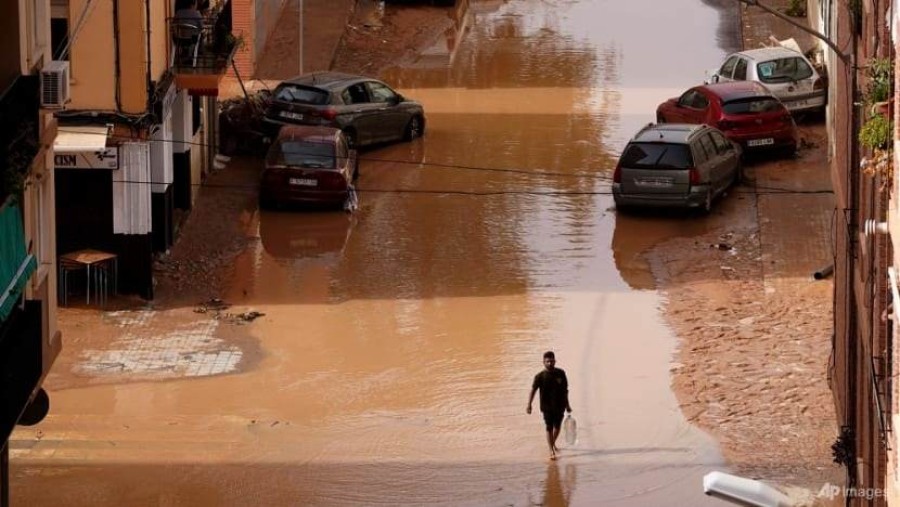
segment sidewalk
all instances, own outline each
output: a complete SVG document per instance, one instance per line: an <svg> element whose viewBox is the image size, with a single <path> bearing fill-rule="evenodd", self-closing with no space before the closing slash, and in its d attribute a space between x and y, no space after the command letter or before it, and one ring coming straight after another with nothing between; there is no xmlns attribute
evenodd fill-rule
<svg viewBox="0 0 900 507"><path fill-rule="evenodd" d="M266 88L271 89L281 81L307 72L330 70L336 52L348 23L355 9L356 0L287 0L278 21L257 63L257 71L255 76L241 76L247 91L251 92ZM220 89L220 100L241 95L242 91L236 78L230 76L225 78ZM303 4L303 55L300 54L300 16L299 7Z"/></svg>
<svg viewBox="0 0 900 507"><path fill-rule="evenodd" d="M834 206L833 194L823 192L832 190L827 158L827 134L821 121L800 123L801 138L810 148L800 150L797 162L786 171L785 164L768 164L759 168L755 173L759 212L761 241L763 248L763 267L767 291L784 290L804 290L809 287L812 273L834 262L830 239L831 222ZM744 49L750 49L772 44L769 36L782 40L793 37L805 52L816 45L816 39L759 8L742 7ZM771 7L782 10L790 3L786 0L768 2ZM818 190L824 193L791 194L781 195L774 193L780 190L809 192ZM818 284L831 286L831 281ZM804 18L797 18L798 22L805 22Z"/></svg>

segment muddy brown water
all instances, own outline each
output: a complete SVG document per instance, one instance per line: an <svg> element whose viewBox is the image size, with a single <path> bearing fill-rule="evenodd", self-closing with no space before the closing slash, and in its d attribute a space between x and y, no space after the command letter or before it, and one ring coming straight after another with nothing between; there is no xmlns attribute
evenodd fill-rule
<svg viewBox="0 0 900 507"><path fill-rule="evenodd" d="M616 217L608 186L616 157L631 133L653 118L656 104L699 80L731 47L722 10L711 0L476 1L454 14L455 28L411 63L389 70L384 77L426 106L429 127L425 139L366 151L362 168L360 210L355 214L262 212L251 219L251 232L259 239L237 259L229 299L267 314L248 328L264 349L261 361L227 376L93 386L54 393L53 413L42 426L41 441L13 441L14 505L425 505L715 505L702 494L702 475L724 467L714 440L686 422L669 387L669 369L676 340L658 315L662 301L639 254L665 237L704 233L712 222L698 217ZM547 349L553 349L569 377L579 439L555 462L548 462L540 415L525 416L527 391Z"/></svg>

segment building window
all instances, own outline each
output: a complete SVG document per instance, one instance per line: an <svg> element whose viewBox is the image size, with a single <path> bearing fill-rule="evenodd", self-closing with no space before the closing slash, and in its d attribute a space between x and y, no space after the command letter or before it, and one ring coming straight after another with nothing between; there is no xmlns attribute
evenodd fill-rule
<svg viewBox="0 0 900 507"><path fill-rule="evenodd" d="M33 68L42 62L43 54L48 41L49 19L49 0L27 0L26 5L28 61L29 68Z"/></svg>

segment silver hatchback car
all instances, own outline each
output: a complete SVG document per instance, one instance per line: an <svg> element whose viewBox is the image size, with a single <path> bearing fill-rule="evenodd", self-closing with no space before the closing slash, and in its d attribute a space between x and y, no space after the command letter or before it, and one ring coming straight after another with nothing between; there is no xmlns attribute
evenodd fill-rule
<svg viewBox="0 0 900 507"><path fill-rule="evenodd" d="M706 125L682 124L654 124L650 123L638 132L626 146L615 169L612 188L614 198L617 208L640 207L678 207L697 208L709 213L715 199L741 178L741 150L739 146L727 139L721 131Z"/></svg>
<svg viewBox="0 0 900 507"><path fill-rule="evenodd" d="M707 83L715 83L733 81L757 81L766 86L791 112L820 111L825 108L827 100L827 85L826 81L803 54L785 47L766 47L739 52L729 55L720 67L708 73Z"/></svg>

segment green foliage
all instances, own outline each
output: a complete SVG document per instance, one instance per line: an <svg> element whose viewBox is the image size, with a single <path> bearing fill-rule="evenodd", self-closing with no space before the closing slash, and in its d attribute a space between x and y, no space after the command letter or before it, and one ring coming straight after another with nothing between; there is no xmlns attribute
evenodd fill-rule
<svg viewBox="0 0 900 507"><path fill-rule="evenodd" d="M866 94L867 101L871 104L888 100L890 98L893 81L893 62L889 59L876 59L871 61L867 67L866 72L867 79Z"/></svg>
<svg viewBox="0 0 900 507"><path fill-rule="evenodd" d="M785 14L795 17L805 17L807 13L806 8L806 0L791 0L789 5L785 11Z"/></svg>
<svg viewBox="0 0 900 507"><path fill-rule="evenodd" d="M37 135L37 126L34 121L24 120L17 124L17 129L8 149L4 153L5 157L0 158L0 204L8 196L13 196L13 199L18 199L26 187L28 174L34 158L39 150Z"/></svg>
<svg viewBox="0 0 900 507"><path fill-rule="evenodd" d="M893 128L892 123L881 114L874 116L867 121L860 130L859 135L859 140L862 145L870 149L886 149L891 141Z"/></svg>

